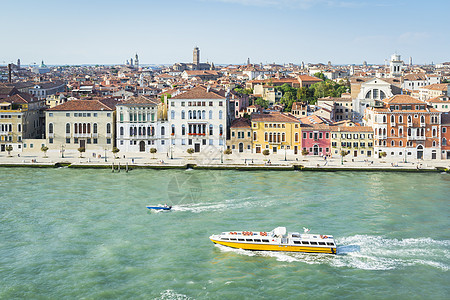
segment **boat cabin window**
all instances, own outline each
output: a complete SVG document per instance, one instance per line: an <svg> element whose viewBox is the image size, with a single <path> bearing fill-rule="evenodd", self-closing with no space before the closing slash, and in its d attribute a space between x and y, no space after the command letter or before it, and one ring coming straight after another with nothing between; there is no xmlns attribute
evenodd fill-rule
<svg viewBox="0 0 450 300"><path fill-rule="evenodd" d="M319 245L325 245L325 242L319 242Z"/></svg>
<svg viewBox="0 0 450 300"><path fill-rule="evenodd" d="M327 245L334 246L334 244L332 243L327 243Z"/></svg>
<svg viewBox="0 0 450 300"><path fill-rule="evenodd" d="M311 242L311 245L317 245L317 242Z"/></svg>
<svg viewBox="0 0 450 300"><path fill-rule="evenodd" d="M294 244L301 244L301 242L299 241L294 241L293 240Z"/></svg>
<svg viewBox="0 0 450 300"><path fill-rule="evenodd" d="M307 241L302 241L302 244L305 245L309 245L309 242Z"/></svg>
<svg viewBox="0 0 450 300"><path fill-rule="evenodd" d="M254 239L255 242L261 242L261 240L259 239Z"/></svg>
<svg viewBox="0 0 450 300"><path fill-rule="evenodd" d="M247 242L253 242L253 239L246 239Z"/></svg>
<svg viewBox="0 0 450 300"><path fill-rule="evenodd" d="M298 234L292 234L292 237L295 237L300 238L300 235Z"/></svg>
<svg viewBox="0 0 450 300"><path fill-rule="evenodd" d="M229 240L229 238L222 238L222 240Z"/></svg>
<svg viewBox="0 0 450 300"><path fill-rule="evenodd" d="M269 240L265 239L262 239L262 242L267 242L268 244Z"/></svg>
<svg viewBox="0 0 450 300"><path fill-rule="evenodd" d="M238 241L245 241L245 239L238 239Z"/></svg>
<svg viewBox="0 0 450 300"><path fill-rule="evenodd" d="M313 236L313 238L317 238L317 236Z"/></svg>
<svg viewBox="0 0 450 300"><path fill-rule="evenodd" d="M230 240L235 241L236 241L236 238L230 238Z"/></svg>

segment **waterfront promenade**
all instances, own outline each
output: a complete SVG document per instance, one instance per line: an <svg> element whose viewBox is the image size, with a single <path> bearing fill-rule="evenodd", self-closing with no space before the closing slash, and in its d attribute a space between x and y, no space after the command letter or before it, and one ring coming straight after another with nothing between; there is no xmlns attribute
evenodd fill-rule
<svg viewBox="0 0 450 300"><path fill-rule="evenodd" d="M81 158L78 152L66 152L63 156L58 152L49 151L46 156L41 152L13 153L9 156L5 153L0 154L0 166L43 166L70 165L74 167L113 167L118 168L119 164L123 168L143 167L154 168L185 168L189 167L204 168L272 169L277 170L287 169L326 170L353 170L357 169L368 170L383 170L400 171L404 170L421 171L441 170L450 168L450 162L446 160L432 160L432 161L412 159L405 162L403 158L399 159L375 158L358 158L338 157L326 158L320 157L277 154L266 156L259 154L249 154L235 153L228 155L222 154L218 152L189 154L185 153L159 153L155 154L143 153L118 153L115 158L112 152L101 154L86 151Z"/></svg>

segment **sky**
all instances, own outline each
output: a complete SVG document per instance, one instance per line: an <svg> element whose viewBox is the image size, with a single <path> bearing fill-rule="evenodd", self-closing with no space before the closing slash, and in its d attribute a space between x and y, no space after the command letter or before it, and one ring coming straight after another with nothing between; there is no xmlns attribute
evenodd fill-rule
<svg viewBox="0 0 450 300"><path fill-rule="evenodd" d="M365 61L370 64L381 64L394 53L400 54L406 63L411 55L415 64L450 62L450 26L447 20L450 9L450 0L197 0L34 0L0 0L3 27L0 34L0 64L15 62L20 58L22 64L40 63L42 59L48 65L79 64L121 64L138 52L141 64L171 64L177 62L191 62L193 47L198 46L201 52L201 61L219 64L243 64L250 58L251 63L307 63L360 64Z"/></svg>

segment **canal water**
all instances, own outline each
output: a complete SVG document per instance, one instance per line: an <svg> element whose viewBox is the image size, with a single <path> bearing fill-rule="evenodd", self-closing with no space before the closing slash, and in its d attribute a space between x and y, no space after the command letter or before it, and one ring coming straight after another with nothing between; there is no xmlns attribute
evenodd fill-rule
<svg viewBox="0 0 450 300"><path fill-rule="evenodd" d="M449 299L450 238L449 225L450 174L354 172L254 172L191 170L138 170L116 173L106 170L2 168L0 186L0 299L57 299L66 298L89 299L239 299L250 298L273 299L318 299L331 298L400 299L419 298ZM226 231L269 231L278 226L286 226L289 231L302 231L303 226L310 228L312 233L334 235L338 245L338 255L305 254L243 251L214 245L208 238L211 234ZM150 213L145 205L173 204L173 211L164 213Z"/></svg>

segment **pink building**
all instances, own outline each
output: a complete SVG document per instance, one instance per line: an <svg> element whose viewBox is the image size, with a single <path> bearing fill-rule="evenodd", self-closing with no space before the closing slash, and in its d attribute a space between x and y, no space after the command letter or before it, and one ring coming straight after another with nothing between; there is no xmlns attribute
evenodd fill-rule
<svg viewBox="0 0 450 300"><path fill-rule="evenodd" d="M309 153L308 155L322 156L331 154L331 138L330 129L329 125L321 124L301 124L302 144L302 149L308 151Z"/></svg>

